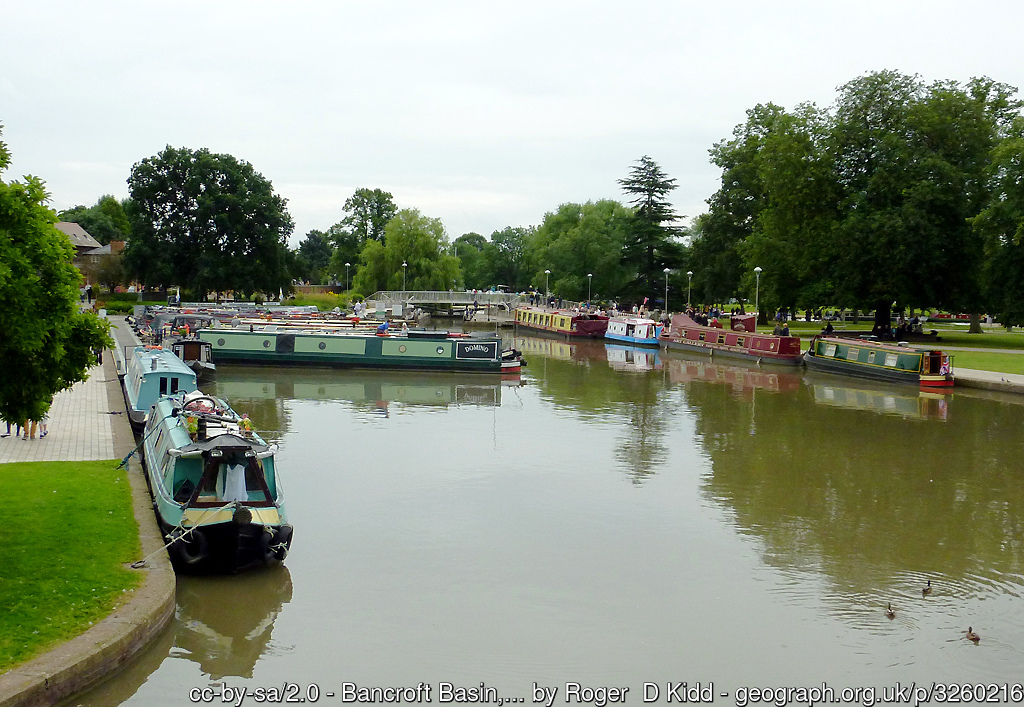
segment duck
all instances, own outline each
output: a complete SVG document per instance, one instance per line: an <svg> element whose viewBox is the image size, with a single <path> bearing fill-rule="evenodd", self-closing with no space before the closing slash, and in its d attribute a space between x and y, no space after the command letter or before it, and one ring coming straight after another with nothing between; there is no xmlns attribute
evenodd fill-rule
<svg viewBox="0 0 1024 707"><path fill-rule="evenodd" d="M889 603L886 610L885 614L890 620L895 618L895 612L892 608L890 603Z"/></svg>
<svg viewBox="0 0 1024 707"><path fill-rule="evenodd" d="M965 632L965 637L976 644L980 641L980 637L977 633L973 632L973 628L969 626L968 630Z"/></svg>
<svg viewBox="0 0 1024 707"><path fill-rule="evenodd" d="M931 591L932 590L931 583L930 579L929 579L926 586L922 588L922 594L923 596L927 596Z"/></svg>

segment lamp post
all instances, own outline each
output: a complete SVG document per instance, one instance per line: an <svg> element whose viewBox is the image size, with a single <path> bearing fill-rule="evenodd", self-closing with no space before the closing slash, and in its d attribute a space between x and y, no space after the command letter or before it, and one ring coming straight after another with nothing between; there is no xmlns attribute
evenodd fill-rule
<svg viewBox="0 0 1024 707"><path fill-rule="evenodd" d="M687 307L689 308L691 305L691 292L692 278L693 272L688 270L687 274L688 278L688 288Z"/></svg>
<svg viewBox="0 0 1024 707"><path fill-rule="evenodd" d="M346 262L345 264L346 270L346 291L350 290L349 289L349 272L350 262Z"/></svg>
<svg viewBox="0 0 1024 707"><path fill-rule="evenodd" d="M592 284L592 280L593 274L589 272L587 276L588 278L588 293L587 304L589 305L591 300Z"/></svg>
<svg viewBox="0 0 1024 707"><path fill-rule="evenodd" d="M755 331L756 329L756 325L759 314L759 277L763 269L759 266L754 268L754 270L756 277L755 302Z"/></svg>
<svg viewBox="0 0 1024 707"><path fill-rule="evenodd" d="M549 282L549 276L551 271L548 269L544 270L546 278L545 279L545 306L547 305L550 299Z"/></svg>
<svg viewBox="0 0 1024 707"><path fill-rule="evenodd" d="M665 284L664 305L664 309L666 316L669 310L668 303L668 279L670 271L670 268L666 267L663 271L665 275Z"/></svg>
<svg viewBox="0 0 1024 707"><path fill-rule="evenodd" d="M406 289L406 274L407 262L403 261L402 265L403 269L403 293Z"/></svg>

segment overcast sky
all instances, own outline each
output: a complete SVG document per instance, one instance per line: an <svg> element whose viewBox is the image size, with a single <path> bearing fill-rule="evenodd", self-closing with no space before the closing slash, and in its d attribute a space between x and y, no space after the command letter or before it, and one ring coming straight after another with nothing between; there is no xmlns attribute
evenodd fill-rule
<svg viewBox="0 0 1024 707"><path fill-rule="evenodd" d="M488 236L503 227L535 225L562 203L624 197L616 181L647 153L679 184L672 196L677 211L688 218L703 212L721 174L708 160L708 149L745 119L745 110L768 100L789 108L802 101L831 105L839 85L873 70L890 69L932 80L985 76L1024 88L1024 2L827 2L694 2L661 0L620 2L379 2L225 2L0 0L0 123L14 162L5 180L32 173L46 180L54 209L93 204L105 193L125 198L131 165L171 145L231 154L254 165L286 200L295 223L293 246L311 229L325 229L342 218L342 203L360 186L389 190L400 208L412 207L442 220L451 239L471 230Z"/></svg>

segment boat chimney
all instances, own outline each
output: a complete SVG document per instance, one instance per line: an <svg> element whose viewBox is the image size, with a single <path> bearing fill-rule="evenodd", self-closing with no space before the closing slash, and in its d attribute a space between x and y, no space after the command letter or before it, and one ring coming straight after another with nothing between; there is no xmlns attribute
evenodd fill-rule
<svg viewBox="0 0 1024 707"><path fill-rule="evenodd" d="M153 371L157 370L157 357L153 356L151 360L151 370Z"/></svg>
<svg viewBox="0 0 1024 707"><path fill-rule="evenodd" d="M207 421L205 417L200 416L197 422L197 441L203 442L207 440Z"/></svg>

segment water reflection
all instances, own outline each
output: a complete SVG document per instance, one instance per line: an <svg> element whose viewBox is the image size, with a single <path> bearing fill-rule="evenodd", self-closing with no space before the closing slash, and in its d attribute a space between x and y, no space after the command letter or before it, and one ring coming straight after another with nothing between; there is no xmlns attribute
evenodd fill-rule
<svg viewBox="0 0 1024 707"><path fill-rule="evenodd" d="M659 349L606 343L606 356L610 367L618 371L633 372L648 371L662 368L662 363Z"/></svg>
<svg viewBox="0 0 1024 707"><path fill-rule="evenodd" d="M895 415L910 418L928 418L942 420L947 419L950 395L917 390L911 387L876 384L866 381L857 381L852 383L838 384L834 377L819 378L808 372L805 379L807 384L812 388L815 404L874 411L882 414Z"/></svg>
<svg viewBox="0 0 1024 707"><path fill-rule="evenodd" d="M235 677L251 678L257 661L272 649L271 638L275 619L292 597L292 578L286 565L242 576L214 577L178 577L176 623L178 627L173 656L194 661L211 680ZM278 646L278 651L286 651L287 647Z"/></svg>

